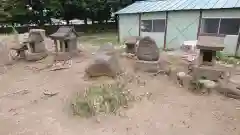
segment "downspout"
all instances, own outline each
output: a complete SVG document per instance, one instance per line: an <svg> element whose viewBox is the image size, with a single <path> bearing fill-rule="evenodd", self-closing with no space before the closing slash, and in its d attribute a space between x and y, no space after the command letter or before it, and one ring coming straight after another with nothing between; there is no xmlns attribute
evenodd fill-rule
<svg viewBox="0 0 240 135"><path fill-rule="evenodd" d="M199 37L201 29L201 26L202 22L201 24L202 20L202 10L200 10L199 21L198 27L197 38L199 41Z"/></svg>
<svg viewBox="0 0 240 135"><path fill-rule="evenodd" d="M165 25L164 36L164 51L166 48L166 41L167 35L168 21L168 10L166 13Z"/></svg>
<svg viewBox="0 0 240 135"><path fill-rule="evenodd" d="M140 38L141 34L141 13L139 13L139 34L138 34Z"/></svg>
<svg viewBox="0 0 240 135"><path fill-rule="evenodd" d="M116 20L118 31L118 41L120 44L120 25L119 21L120 17L119 15L116 15L117 19L116 18L117 22Z"/></svg>
<svg viewBox="0 0 240 135"><path fill-rule="evenodd" d="M238 52L240 45L240 28L239 26L238 38L235 52L235 56L239 55L238 54Z"/></svg>

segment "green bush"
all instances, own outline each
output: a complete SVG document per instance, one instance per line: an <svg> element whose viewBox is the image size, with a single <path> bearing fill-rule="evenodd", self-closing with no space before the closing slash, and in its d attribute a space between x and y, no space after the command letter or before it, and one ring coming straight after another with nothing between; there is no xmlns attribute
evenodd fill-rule
<svg viewBox="0 0 240 135"><path fill-rule="evenodd" d="M220 51L216 53L217 60L222 61L228 64L239 64L240 60L236 57L232 56L228 56L222 52L221 53Z"/></svg>
<svg viewBox="0 0 240 135"><path fill-rule="evenodd" d="M73 101L72 103L72 107L74 115L77 115L85 117L89 117L104 113L104 114L111 113L116 113L119 108L122 107L127 107L128 105L128 101L132 100L133 99L129 93L124 91L124 87L121 86L116 84L102 84L104 85L96 86L91 86L87 89L86 90L84 94L80 94L78 93L76 97Z"/></svg>

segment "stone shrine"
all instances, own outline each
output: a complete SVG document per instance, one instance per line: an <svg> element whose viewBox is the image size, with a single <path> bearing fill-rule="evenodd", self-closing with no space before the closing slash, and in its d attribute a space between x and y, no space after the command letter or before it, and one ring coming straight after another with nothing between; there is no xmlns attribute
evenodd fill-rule
<svg viewBox="0 0 240 135"><path fill-rule="evenodd" d="M31 61L35 61L40 60L48 56L47 51L45 45L44 38L45 40L45 30L41 29L32 29L29 31L29 35L27 41L23 43L23 49L25 45L26 47L27 45L28 51L26 53L26 60Z"/></svg>
<svg viewBox="0 0 240 135"><path fill-rule="evenodd" d="M205 79L214 81L218 81L222 76L223 78L224 70L220 68L220 67L216 65L216 55L217 51L221 51L225 48L222 46L221 46L214 44L208 43L204 43L198 42L197 45L197 49L200 49L200 53L198 57L197 62L193 67L193 78L197 80L201 79Z"/></svg>
<svg viewBox="0 0 240 135"><path fill-rule="evenodd" d="M44 42L45 34L45 30L39 29L31 29L29 32L28 43L29 52L34 53L38 53L45 52L46 50Z"/></svg>
<svg viewBox="0 0 240 135"><path fill-rule="evenodd" d="M74 28L75 27L64 26L62 27L61 27L57 30L58 31L49 36L54 40L55 47L55 51L58 52L71 52L69 53L77 52L77 39L78 35Z"/></svg>
<svg viewBox="0 0 240 135"><path fill-rule="evenodd" d="M203 65L214 66L216 62L216 53L217 51L221 51L225 48L222 46L218 46L214 45L216 46L210 45L205 45L198 43L197 45L197 49L200 49L200 53L198 59L198 64L199 66Z"/></svg>

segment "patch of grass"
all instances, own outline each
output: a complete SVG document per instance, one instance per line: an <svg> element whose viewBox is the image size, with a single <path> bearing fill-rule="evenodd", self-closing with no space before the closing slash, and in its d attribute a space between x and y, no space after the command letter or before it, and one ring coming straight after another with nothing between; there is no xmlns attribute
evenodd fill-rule
<svg viewBox="0 0 240 135"><path fill-rule="evenodd" d="M119 45L118 40L117 33L105 32L107 33L97 33L89 34L89 33L82 35L84 36L79 37L79 41L83 44L92 44L93 46L97 46L105 44L109 42L113 44L114 45Z"/></svg>
<svg viewBox="0 0 240 135"><path fill-rule="evenodd" d="M96 86L91 86L85 90L84 94L79 94L79 92L74 100L73 99L72 105L73 115L78 115L84 117L89 117L94 116L100 114L115 114L120 107L127 107L129 102L129 101L133 99L130 93L125 91L124 90L124 86L121 86L117 84L102 84L104 85Z"/></svg>
<svg viewBox="0 0 240 135"><path fill-rule="evenodd" d="M240 59L238 57L230 56L227 55L222 52L217 52L216 56L217 54L217 59L220 61L222 61L228 64L239 64L240 63Z"/></svg>

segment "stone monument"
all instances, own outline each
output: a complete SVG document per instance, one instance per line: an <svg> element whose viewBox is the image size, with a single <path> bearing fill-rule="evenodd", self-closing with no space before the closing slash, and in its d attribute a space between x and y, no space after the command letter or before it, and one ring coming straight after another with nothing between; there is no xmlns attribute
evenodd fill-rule
<svg viewBox="0 0 240 135"><path fill-rule="evenodd" d="M159 60L159 48L157 46L155 41L149 37L143 37L139 42L138 46L136 50L137 50L136 55L138 59L135 64L135 70L139 70L147 72L157 72L159 69Z"/></svg>
<svg viewBox="0 0 240 135"><path fill-rule="evenodd" d="M147 37L142 38L139 42L136 54L138 59L140 60L149 61L157 61L159 58L159 48L157 46L155 41L151 38L147 36Z"/></svg>

